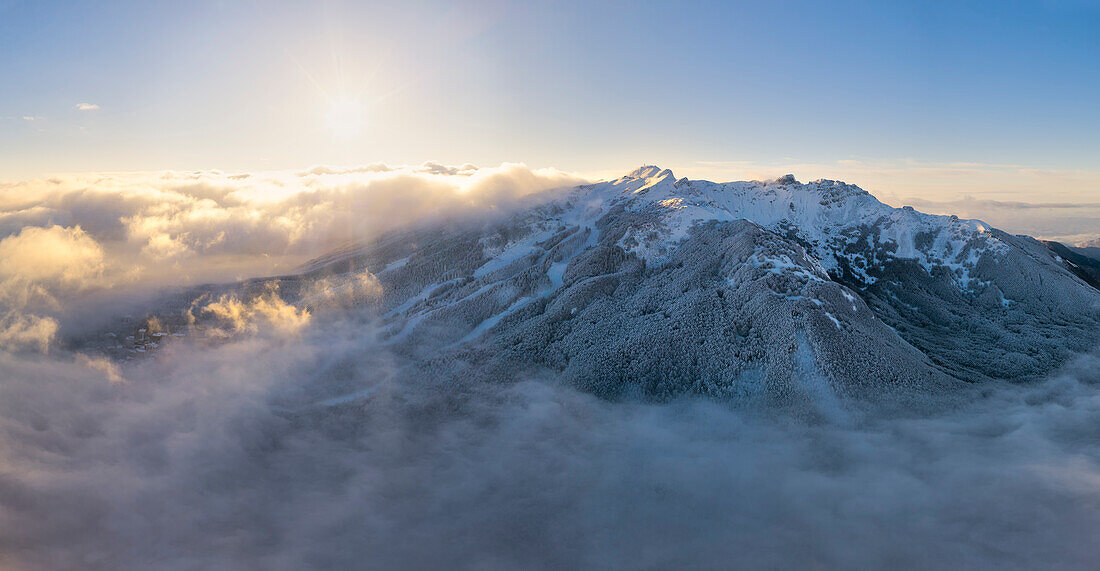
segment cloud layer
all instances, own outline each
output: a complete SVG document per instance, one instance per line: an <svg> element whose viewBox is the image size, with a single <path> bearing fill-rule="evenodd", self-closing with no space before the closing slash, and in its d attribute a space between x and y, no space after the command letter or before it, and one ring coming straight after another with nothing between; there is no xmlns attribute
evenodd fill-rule
<svg viewBox="0 0 1100 571"><path fill-rule="evenodd" d="M59 319L77 303L109 290L124 298L167 286L238 279L289 271L308 259L339 246L415 222L507 211L529 195L582 182L578 177L554 170L533 170L515 163L494 168L458 167L427 163L418 167L391 167L379 164L352 168L315 167L303 172L243 173L204 172L81 175L0 185L0 346L46 346L57 329L66 325Z"/></svg>
<svg viewBox="0 0 1100 571"><path fill-rule="evenodd" d="M559 385L551 375L504 385L436 386L431 379L403 379L361 321L312 321L293 332L270 329L213 347L174 343L155 358L118 370L89 358L0 354L0 563L9 568L377 568L521 568L844 567L1087 568L1095 562L1092 540L1100 526L1100 445L1094 425L1100 410L1100 356L1085 357L1056 377L1033 388L991 387L985 398L930 415L866 415L842 425L807 421L701 399L662 405L605 402ZM357 399L326 407L313 397L335 379L362 388Z"/></svg>
<svg viewBox="0 0 1100 571"><path fill-rule="evenodd" d="M939 202L913 198L907 199L906 203L926 212L938 214L955 214L965 218L979 218L997 227L1021 234L1025 234L1041 239L1058 241L1073 246L1086 247L1100 244L1100 202L1064 203L1039 203L985 200L968 196L957 200Z"/></svg>

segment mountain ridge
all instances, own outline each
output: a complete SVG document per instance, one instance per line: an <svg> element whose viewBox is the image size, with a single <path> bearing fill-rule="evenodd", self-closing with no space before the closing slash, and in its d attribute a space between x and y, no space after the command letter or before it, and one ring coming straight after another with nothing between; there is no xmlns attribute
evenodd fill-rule
<svg viewBox="0 0 1100 571"><path fill-rule="evenodd" d="M289 304L319 310L328 303L311 292L319 281L352 297L340 303L367 310L379 337L401 364L400 373L458 382L462 378L506 379L522 370L547 369L586 390L611 399L634 395L665 400L681 394L703 394L736 400L807 404L957 391L971 382L996 381L1027 382L1050 372L1076 352L1092 349L1100 338L1100 293L1076 276L1042 242L993 229L982 222L889 207L858 186L823 179L801 184L790 175L771 181L717 183L676 178L671 171L647 164L618 179L587 184L545 198L509 216L466 224L443 224L404 230L318 258L297 275L191 290L165 316L192 307L199 296L217 293L254 297L274 287ZM365 275L378 287L357 293ZM217 319L200 315L200 321L217 327Z"/></svg>

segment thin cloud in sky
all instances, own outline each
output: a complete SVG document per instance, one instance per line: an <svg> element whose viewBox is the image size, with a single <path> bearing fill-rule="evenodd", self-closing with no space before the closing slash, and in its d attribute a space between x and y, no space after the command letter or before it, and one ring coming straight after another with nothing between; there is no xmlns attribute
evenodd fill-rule
<svg viewBox="0 0 1100 571"><path fill-rule="evenodd" d="M1092 203L1100 183L1100 171L1090 168L1051 169L1019 164L987 162L946 162L924 161L907 158L850 158L831 161L814 161L795 158L768 162L744 160L711 160L682 165L669 165L677 174L713 180L754 179L764 180L791 173L801 180L821 178L840 180L861 186L888 203L901 198L915 196L938 202L957 200L962 193L988 200L1011 202L1072 203Z"/></svg>
<svg viewBox="0 0 1100 571"><path fill-rule="evenodd" d="M87 103L79 103L74 107L78 110L83 111L90 111L99 110L100 108L99 104Z"/></svg>

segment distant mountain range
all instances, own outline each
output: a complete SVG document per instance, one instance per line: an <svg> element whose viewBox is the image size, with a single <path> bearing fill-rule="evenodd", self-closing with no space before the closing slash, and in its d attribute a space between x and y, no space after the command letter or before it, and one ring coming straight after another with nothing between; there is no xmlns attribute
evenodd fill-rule
<svg viewBox="0 0 1100 571"><path fill-rule="evenodd" d="M1097 346L1100 336L1100 260L1061 244L1008 234L978 221L888 207L859 187L827 179L802 184L789 175L774 181L718 183L677 179L671 171L648 165L615 180L580 186L534 204L518 213L477 222L452 222L391 233L369 243L352 245L313 261L295 275L189 289L151 309L159 328L183 330L182 316L200 297L230 293L249 299L277 287L280 298L299 307L319 308L327 302L313 294L317 283L345 292L342 307L361 307L372 316L371 327L398 362L397 374L421 375L436 382L470 379L501 380L550 370L580 388L610 399L633 395L660 400L688 393L760 402L811 402L826 408L844 398L876 398L905 393L937 393L991 381L1028 382L1051 372L1073 354ZM135 331L150 334L150 320L141 319L115 327L110 342L87 342L122 360L149 348ZM217 317L193 311L193 328L217 325Z"/></svg>

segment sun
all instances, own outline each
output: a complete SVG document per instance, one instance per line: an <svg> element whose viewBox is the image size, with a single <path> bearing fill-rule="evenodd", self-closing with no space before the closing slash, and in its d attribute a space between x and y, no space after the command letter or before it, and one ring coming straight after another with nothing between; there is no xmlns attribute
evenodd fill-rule
<svg viewBox="0 0 1100 571"><path fill-rule="evenodd" d="M334 136L344 139L355 138L361 134L364 123L363 104L358 98L343 96L330 101L325 118L326 125Z"/></svg>

